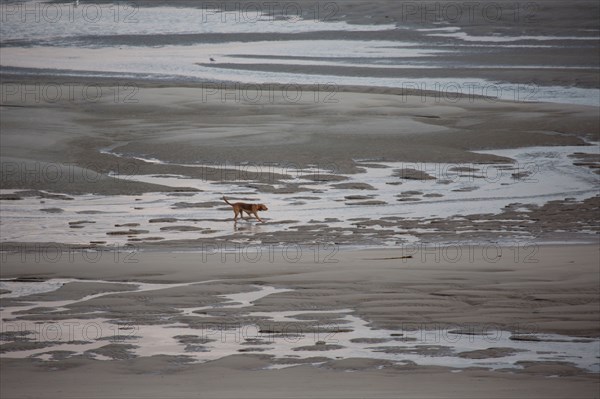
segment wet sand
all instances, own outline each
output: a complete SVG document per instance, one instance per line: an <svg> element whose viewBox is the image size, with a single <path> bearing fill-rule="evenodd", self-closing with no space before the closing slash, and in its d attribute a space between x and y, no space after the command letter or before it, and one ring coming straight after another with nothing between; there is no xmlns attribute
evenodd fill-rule
<svg viewBox="0 0 600 399"><path fill-rule="evenodd" d="M145 345L143 341L109 340L82 354L54 351L38 340L22 340L22 345L43 344L36 352L50 354L50 359L37 355L28 359L13 359L10 351L27 347L2 344L2 395L7 397L46 396L79 397L83 396L122 397L124 393L157 397L171 396L184 397L270 397L397 397L399 390L411 397L478 397L491 392L499 396L591 397L597 390L597 374L581 370L568 360L522 361L514 366L491 371L488 367L454 368L419 365L413 363L363 358L335 358L340 342L324 345L312 335L319 324L323 342L349 334L354 341L376 346L377 340L366 339L358 329L345 334L342 316L349 308L353 315L367 321L370 328L391 330L383 347L387 352L403 350L396 339L414 340L414 330L425 329L430 337L438 337L431 346L421 347L425 360L449 345L450 337L438 335L446 328L472 335L499 330L518 333L519 338L552 349L543 334L555 333L581 340L598 337L598 248L591 246L544 246L534 253L525 248L502 248L501 255L492 262L483 247L463 247L462 257L450 259L445 249L410 249L411 256L403 259L409 249L344 251L334 253L328 261L338 263L315 262L311 252L295 263L286 262L280 252L256 262L217 253L204 258L203 253L135 253L129 261L106 256L91 263L78 255L53 261L30 262L20 254L4 258L1 277L80 278L91 282L69 283L59 290L22 298L42 304L64 299L75 302L54 315L39 307L15 315L22 324L35 319L42 326L92 322L100 318L123 323L122 335L134 335L124 326L135 326L135 335L143 337L152 326L174 324L192 327L197 334L181 338L180 354L162 354L158 344L143 356L136 354L135 345ZM211 341L228 339L213 335L203 341L199 334L209 326L219 325L229 332L229 341L237 334L235 326L257 323L274 330L308 333L302 340L294 341L303 359L278 358L255 351L273 345L247 340L255 352L198 363L194 356L211 359ZM222 295L256 290L255 286L283 289L239 307L223 307L183 314L180 309L227 302ZM458 359L469 358L491 362L513 352L501 349L450 354ZM303 310L307 316L282 323L260 321L259 313L276 314ZM123 282L171 283L163 289L134 293ZM17 306L21 298L2 298L3 307ZM77 303L78 298L104 291L107 295ZM327 312L316 326L312 320L318 312ZM64 386L75 378L80 382L65 391ZM311 380L310 392L299 382ZM493 339L486 347L495 348L500 344ZM116 284L97 284L93 280L112 281ZM299 365L278 370L271 367L285 367L287 363ZM106 336L114 332L102 330Z"/></svg>
<svg viewBox="0 0 600 399"><path fill-rule="evenodd" d="M389 205L442 201L455 190L476 196L487 181L455 187L417 164L455 164L456 172L474 177L488 164L505 171L515 180L531 177L510 158L492 151L526 147L582 147L567 154L578 177L598 175L599 158L589 148L600 140L598 107L530 102L377 87L295 85L293 94L280 85L218 87L214 82L168 81L58 76L51 70L31 76L28 70L6 68L2 70L1 100L2 167L0 204L4 212L21 202L23 218L40 221L35 237L16 234L2 240L0 279L40 288L49 281L53 287L20 297L9 284L0 290L3 319L0 340L0 394L8 398L34 397L379 398L465 398L500 397L588 398L598 394L599 332L598 214L600 197L589 192L552 194L552 201L533 204L518 200L492 211L412 218L405 215L374 215ZM555 49L506 48L438 58L452 67L439 78L475 77L597 89L597 43L554 38ZM584 36L597 28L597 3L588 1L535 3L536 10L522 8L518 19L507 17L495 24L475 13L475 19L452 23L469 35ZM319 18L356 24L396 24L422 28L440 28L401 1L344 1L335 13ZM240 34L79 37L81 44L156 45L228 42ZM219 202L224 185L236 199L257 201L270 195L275 202L264 226L246 221L233 228L229 209ZM282 39L348 38L382 40L425 36L406 32L310 32L281 35ZM297 218L294 209L327 198L322 187L339 192L334 205L345 214ZM387 182L394 196L383 200L376 182L361 178L378 169L390 171ZM330 66L279 66L275 70L309 74L340 72ZM56 325L75 334L92 325L102 333L63 341L56 339ZM383 68L346 68L343 75L394 76ZM437 45L459 45L463 39L440 36L429 39ZM166 213L147 211L166 197L172 198ZM441 185L432 191L409 186L416 180ZM231 340L245 326L260 337ZM270 39L269 33L244 35L243 41ZM304 16L309 19L314 2L301 0ZM428 70L406 70L405 77L426 76ZM58 86L64 91L56 102L47 88ZM181 0L169 5L198 7L197 1ZM511 58L509 71L492 68ZM201 188L184 185L186 179L204 182ZM253 65L254 70L272 71L272 65ZM477 69L462 68L471 61L481 64ZM251 67L222 64L234 71ZM557 347L590 348L561 352ZM408 163L403 168L385 163ZM140 7L160 4L142 1ZM421 334L434 340L418 341Z"/></svg>
<svg viewBox="0 0 600 399"><path fill-rule="evenodd" d="M435 95L407 93L400 90L368 89L369 93L347 93L336 89L317 93L301 85L294 93L294 103L280 86L271 86L257 92L254 85L231 91L217 90L214 86L157 88L105 85L93 86L101 96L91 99L75 94L75 102L65 95L50 103L42 94L22 96L27 87L34 92L49 82L13 78L3 84L3 137L2 156L6 163L14 163L16 170L6 170L3 176L3 189L39 189L62 193L135 194L152 191L174 191L169 188L129 181L125 182L106 176L110 172L122 175L165 174L184 175L209 181L228 181L253 180L264 183L273 183L290 176L277 174L272 167L277 166L296 176L312 167L324 175L329 169L334 173L356 173L360 170L355 160L395 161L411 163L499 163L510 159L471 152L473 150L538 146L583 145L599 139L597 107L559 104L511 102L469 96L446 98ZM81 94L87 86L75 83L77 78L51 80L53 85L72 87L75 93ZM254 167L243 177L235 170L241 166ZM135 157L155 158L166 164L149 163ZM40 130L42 120L52 124L53 130ZM180 164L202 164L207 168L189 168ZM126 95L115 96L120 91L126 90ZM35 173L27 173L27 165ZM251 103L247 98L259 98ZM52 179L44 176L45 169ZM118 158L114 153L126 154ZM113 154L104 152L109 147Z"/></svg>
<svg viewBox="0 0 600 399"><path fill-rule="evenodd" d="M305 0L292 3L244 4L236 1L224 1L207 4L184 0L167 3L172 13L175 7L187 7L196 16L194 20L164 28L155 14L144 14L144 10L167 6L163 1L139 1L141 24L157 18L158 24L140 27L142 31L137 33L135 23L118 23L112 28L89 29L89 24L83 24L76 36L53 28L61 24L49 24L50 34L18 35L24 28L18 21L7 29L3 46L5 72L59 75L65 74L62 58L69 57L71 69L88 79L86 71L103 76L121 76L122 72L138 72L126 76L143 80L154 74L165 75L162 82L242 81L246 78L253 82L317 82L323 77L333 78L340 85L364 76L362 86L395 86L423 82L429 90L436 78L460 84L472 79L485 85L499 85L505 89L521 85L526 88L525 97L541 98L528 91L533 87L554 86L547 95L552 97L561 91L577 93L577 89L588 90L587 100L599 105L592 89L599 88L597 29L598 6L594 1L580 0L566 4L553 0L540 4L522 1L498 2L487 0L474 4L428 1L413 3L382 1L366 4L360 1L328 2L322 3ZM282 31L252 23L252 19L260 10L266 14L265 20L285 25ZM202 12L207 6L231 10L226 19L212 11ZM362 48L356 52L336 53L336 48L343 47L345 43ZM141 69L137 59L160 65ZM132 11L125 7L121 10L123 19ZM27 54L26 48L31 46L42 46ZM277 46L274 51L263 53L270 46ZM412 55L415 49L427 57ZM116 58L120 61L110 66L110 60ZM159 59L171 53L166 62ZM189 48L196 45L195 50L190 54ZM105 16L112 11L104 8ZM572 96L562 94L563 100ZM109 67L103 70L105 60Z"/></svg>
<svg viewBox="0 0 600 399"><path fill-rule="evenodd" d="M1 379L2 395L8 397L122 397L125 393L153 397L318 397L397 397L400 391L411 397L479 397L487 395L522 397L588 397L597 392L597 373L581 369L568 360L524 360L494 371L484 366L458 369L362 357L337 359L334 352L347 349L313 339L299 343L290 355L303 354L304 358L274 358L261 342L253 341L214 360L199 363L186 356L185 347L201 355L214 344L189 331L203 326L196 313L186 317L183 310L223 303L221 296L264 286L294 290L265 297L254 304L253 311L351 311L353 316L382 331L409 328L438 331L450 328L478 330L491 325L501 331L525 334L522 339L545 342L543 334L556 333L568 340L598 337L597 246L538 246L529 238L545 236L561 242L581 239L594 240L597 199L593 197L581 202L562 200L534 209L516 205L499 214L436 220L441 229L428 235L418 232L432 220L420 221L368 219L349 209L348 217L359 224L345 233L329 226L336 220L320 220L292 230L283 222L281 231L261 234L251 227L241 234L246 246L231 245L230 238L184 241L133 241L132 253L117 256L109 245L99 252L80 252L106 243L57 247L38 243L3 242L1 277L53 277L171 283L223 279L219 284L139 293L120 293L66 306L57 313L41 307L13 315L27 323L94 322L133 323L142 332L173 321L187 325L178 336L180 353L136 352L136 342L74 342L81 353L19 335L4 335ZM348 184L344 175L361 175L357 158L375 165L384 161L449 162L471 165L507 163L510 159L468 150L545 145L585 145L598 139L596 108L591 107L500 102L475 99L450 104L422 101L422 97L383 93L340 93L336 104L244 104L217 100L202 102L202 88L140 88L138 104L114 103L109 91L100 103L3 103L2 160L35 169L37 173L3 173L3 188L12 189L1 201L14 203L35 199L47 215L60 215L72 198L90 192L105 196L163 193L176 195L183 210L193 189L111 178L110 171L136 175L182 174L216 183L253 186L251 198L277 184L304 202L320 193L304 193L278 173L257 174L247 181L226 166L243 162L280 163L293 171L318 169L317 177L332 185ZM476 246L472 261L466 249L457 262L451 246L396 243L396 249L348 252L338 244L361 245L390 234L390 227L412 227L423 242L456 242L458 225L473 242L496 243L506 226L518 232L507 236L522 247L502 247L492 244L491 255ZM384 345L378 356L401 357L406 351L391 334L384 343L352 332L342 314L295 322L311 337L323 321L340 323L327 334L349 334L358 346ZM449 356L463 362L492 362L522 353L492 344L456 354L437 344L409 349L410 356ZM162 218L140 222L120 217L106 231L130 239L149 235L147 226L176 227L180 230L160 232L184 234L196 221ZM264 316L249 315L246 309L218 309L206 312L214 323L257 322L275 335L287 324L265 323ZM106 288L105 284L72 286L36 297L39 303L84 296ZM84 208L65 228L78 234L101 227L95 222L100 208ZM274 260L252 261L257 240L274 251ZM369 202L369 187L363 182L346 201ZM594 160L574 153L573 160L593 172ZM192 205L198 210L219 208L217 195L212 201ZM57 166L67 174L50 178L41 172ZM201 169L184 166L199 159L216 167ZM398 169L397 178L415 178L415 170ZM300 260L287 250L305 243ZM18 299L2 298L2 307L19 306ZM420 197L419 193L407 191L399 199ZM33 354L28 359L11 358L20 352ZM475 221L488 223L470 232ZM150 163L139 156L168 162ZM225 223L230 219L223 214L215 219ZM177 253L178 248L197 252ZM529 226L532 214L538 222Z"/></svg>
<svg viewBox="0 0 600 399"><path fill-rule="evenodd" d="M495 155L493 150L540 146L540 153L569 147L564 163L584 181L597 182L598 162L592 143L599 141L596 107L539 103L516 103L469 96L451 101L430 93L407 93L375 88L360 92L317 92L301 87L301 101L291 103L276 87L260 93L242 89L227 91L203 87L136 87L132 101L114 101L120 86L97 85L103 96L97 102L64 98L52 103L11 94L3 104L2 186L6 217L19 217L18 209L45 220L46 233L24 224L1 243L5 250L24 247L33 243L99 248L116 244L145 248L196 248L200 245L224 245L231 241L244 245L255 243L271 244L395 245L408 243L416 237L427 242L465 240L474 242L557 240L593 242L598 228L591 216L599 207L591 183L567 186L548 197L549 187L560 182L538 179L557 163L551 158L525 158L517 163L513 156ZM232 199L250 202L268 202L272 209L263 215L268 223L258 226L245 222L232 229L229 209L220 199L225 192ZM484 198L466 210L451 205L470 196ZM265 95L264 102L252 103L241 99L257 93ZM3 84L4 94L14 89L14 83ZM497 207L481 206L500 197ZM430 208L414 213L421 202ZM372 179L382 173L376 188ZM74 80L55 81L69 86ZM85 86L72 85L76 93ZM329 214L318 209L333 209Z"/></svg>

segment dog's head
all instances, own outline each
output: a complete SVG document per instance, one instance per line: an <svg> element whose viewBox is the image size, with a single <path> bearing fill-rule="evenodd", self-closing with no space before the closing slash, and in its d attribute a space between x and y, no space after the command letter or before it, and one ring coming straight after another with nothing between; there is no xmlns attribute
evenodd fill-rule
<svg viewBox="0 0 600 399"><path fill-rule="evenodd" d="M267 211L268 209L266 205L262 204L258 204L258 210L261 211Z"/></svg>

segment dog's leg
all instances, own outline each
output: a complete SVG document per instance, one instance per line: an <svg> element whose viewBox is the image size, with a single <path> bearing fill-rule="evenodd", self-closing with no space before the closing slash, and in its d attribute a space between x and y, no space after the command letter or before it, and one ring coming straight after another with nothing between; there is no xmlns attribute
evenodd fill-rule
<svg viewBox="0 0 600 399"><path fill-rule="evenodd" d="M264 222L258 215L256 211L253 212L254 215L259 221L264 223Z"/></svg>

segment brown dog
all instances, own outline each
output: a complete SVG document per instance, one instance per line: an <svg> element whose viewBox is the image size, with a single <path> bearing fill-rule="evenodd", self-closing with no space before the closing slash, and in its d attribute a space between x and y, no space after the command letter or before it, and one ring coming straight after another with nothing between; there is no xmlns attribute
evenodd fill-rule
<svg viewBox="0 0 600 399"><path fill-rule="evenodd" d="M234 213L234 221L237 221L238 215L241 215L242 219L244 217L243 214L244 212L248 214L248 216L254 215L260 222L264 222L258 215L257 211L267 211L268 209L266 205L262 204L251 204L240 202L234 203L230 203L223 195L223 199L228 205L232 206Z"/></svg>

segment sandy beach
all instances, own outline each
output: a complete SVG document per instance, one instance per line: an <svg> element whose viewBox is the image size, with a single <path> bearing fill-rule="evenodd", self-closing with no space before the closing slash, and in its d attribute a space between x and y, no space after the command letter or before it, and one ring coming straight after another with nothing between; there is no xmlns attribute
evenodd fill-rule
<svg viewBox="0 0 600 399"><path fill-rule="evenodd" d="M575 359L523 361L516 366L488 370L498 354L465 350L445 356L476 359L471 366L450 369L436 365L431 352L430 365L418 365L408 360L399 363L382 358L337 358L335 346L342 344L348 335L365 348L375 347L407 356L416 350L435 351L464 342L468 346L473 334L488 334L487 345L497 351L501 340L511 335L510 345L518 344L521 337L533 350L553 357L542 349L559 337L578 337L577 342L588 342L597 349L598 248L590 246L543 246L532 256L529 249L503 247L499 260L491 262L483 247L463 248L461 257L445 255L442 249L413 249L339 251L326 261L315 262L311 254L291 264L275 250L272 258L253 262L230 253L223 259L218 251L203 259L203 253L137 253L116 263L110 252L92 263L78 253L51 263L27 261L32 256L8 255L3 262L2 278L29 277L52 279L76 277L83 280L66 284L62 289L26 298L40 304L66 299L75 302L56 312L48 313L48 308L36 307L20 318L61 327L64 336L76 318L88 329L72 328L73 337L95 326L91 334L98 338L96 348L77 354L86 344L72 341L67 349L36 349L54 357L50 362L36 356L26 359L2 358L2 394L7 397L33 396L96 397L148 396L153 397L351 397L480 397L490 392L500 397L593 397L597 392L597 374L582 371L571 363ZM225 308L219 295L256 290L256 286L286 289L254 302L251 307ZM196 334L174 335L188 344L179 345L180 354L139 356L137 348L170 351L166 338L180 332L176 325L190 327ZM204 363L193 362L190 357L212 358L200 348L213 346L216 339L238 348L237 353ZM158 284L195 284L143 292L109 293L124 289L123 282L140 281ZM346 333L349 322L343 317L344 309L352 309L352 314L368 323L368 330ZM99 329L99 318L124 322L120 337L114 337L115 330ZM270 352L287 340L295 347L317 346L318 351ZM43 333L35 340L16 340L16 345L34 350L45 343ZM183 315L180 309L218 303L222 306ZM150 335L157 324L165 324L163 339L159 345ZM372 329L389 332L377 339L361 336ZM3 298L3 307L25 305L17 299ZM298 313L284 322L274 322L277 314ZM77 302L80 298L102 292L109 294L100 298ZM416 339L428 341L409 350L405 346ZM28 384L22 384L22 375L32 376ZM79 383L65 389L75 377ZM597 362L596 354L590 352L591 362ZM277 370L268 366L294 366ZM410 252L413 258L399 259ZM315 342L315 331L321 336Z"/></svg>
<svg viewBox="0 0 600 399"><path fill-rule="evenodd" d="M120 86L93 86L105 95L93 103L63 101L47 104L30 95L24 105L17 94L7 96L2 119L4 211L6 223L2 245L5 249L37 243L111 249L111 245L162 248L195 248L209 244L267 244L398 245L421 240L425 242L475 242L553 241L558 237L594 243L598 229L595 218L588 216L598 209L597 172L597 107L541 103L516 103L467 96L449 104L433 95L412 95L373 89L368 93L336 91L333 103L315 104L314 99L330 93L299 88L298 93L307 100L291 103L275 88L264 89L280 95L261 104L224 99L233 92L204 87L136 88L134 103L115 102L114 94ZM229 208L220 198L224 195L248 202L266 202L272 205L263 224L243 223L232 231ZM23 213L33 213L48 222L42 231L35 220L28 225ZM34 127L40 120L51 120L55 128L50 131ZM83 89L69 81L57 82L78 92ZM502 153L523 147L533 149L531 153ZM15 83L5 82L4 93L13 89ZM247 90L238 90L239 96L255 96ZM542 159L538 155L562 149ZM26 114L33 125L24 124ZM556 165L561 156L565 165ZM60 195L45 195L46 190Z"/></svg>
<svg viewBox="0 0 600 399"><path fill-rule="evenodd" d="M469 152L480 148L549 145L585 147L586 141L597 141L593 107L521 104L472 100L452 106L421 103L419 98L387 93L338 93L341 102L310 111L315 105L250 105L198 101L202 88L143 88L139 90L140 104L96 103L88 108L68 104L3 106L3 162L13 162L17 167L4 175L3 221L11 207L31 201L32 211L66 220L46 225L69 238L58 239L33 227L24 241L3 239L2 281L18 278L38 285L57 280L62 289L14 298L2 297L3 316L2 397L199 397L317 397L340 398L379 397L480 397L491 392L500 397L592 397L597 393L598 319L597 219L598 197L580 200L566 198L537 207L517 203L496 214L420 218L398 217L365 218L365 212L346 204L349 227L335 227L335 219L290 220L290 208L266 212L264 226L244 221L234 230L229 209L220 203L218 193L208 192L211 201L201 204L181 195L205 195L197 190L134 180L137 175L186 175L205 185L249 185L258 191L237 194L238 198L264 198L271 191L299 202L324 195L271 169L260 169L246 182L239 161L288 165L288 174L312 176L327 186L344 183L347 176L361 176L354 158L373 159L368 163L405 162L450 162L464 167L507 162L503 157ZM155 219L127 216L136 205L156 200L155 195L172 195L189 217ZM241 308L226 309L224 296L267 288L280 289ZM545 344L566 340L588 345L589 364ZM23 165L60 165L64 178L46 179L23 172ZM127 199L118 212L84 203L87 194ZM203 283L137 293L129 282L172 284ZM374 200L362 195L367 181L350 182L357 202ZM346 249L393 240L389 249ZM116 154L141 154L169 162L159 164ZM409 180L396 178L389 187L401 194ZM542 124L564 132L559 135L539 133ZM589 242L587 246L554 246L551 242ZM206 167L184 166L192 161L200 153ZM106 174L116 169L129 172L128 180ZM34 128L39 121L55 125L51 131ZM94 336L68 337L67 333L88 332L93 327ZM364 126L371 126L367 144L360 138ZM173 129L166 143L161 133L167 125ZM206 136L189 135L192 129L205 130ZM315 167L323 159L336 168ZM576 168L594 173L586 161ZM407 128L404 134L390 134L398 126ZM491 126L487 135L474 125ZM39 136L24 141L24 131ZM473 126L460 122L467 113ZM24 112L34 117L24 125ZM101 237L96 242L81 231ZM3 223L4 238L12 230ZM338 123L324 123L335 115Z"/></svg>
<svg viewBox="0 0 600 399"><path fill-rule="evenodd" d="M464 4L445 2L279 2L256 19L238 2L224 1L208 6L189 0L169 2L141 1L134 7L102 1L91 3L29 2L41 20L22 22L20 5L3 2L0 74L0 308L0 393L3 398L517 398L599 398L600 348L599 191L598 6L594 1L481 3L467 11ZM221 198L269 205L261 223L250 218L233 223L233 211ZM92 24L78 14L92 9L105 13ZM61 21L48 20L58 10Z"/></svg>

